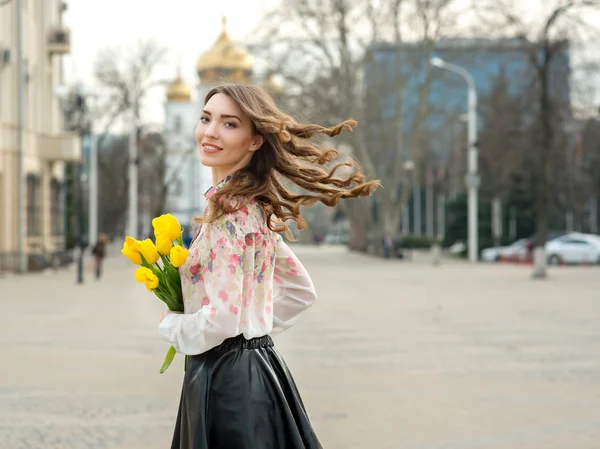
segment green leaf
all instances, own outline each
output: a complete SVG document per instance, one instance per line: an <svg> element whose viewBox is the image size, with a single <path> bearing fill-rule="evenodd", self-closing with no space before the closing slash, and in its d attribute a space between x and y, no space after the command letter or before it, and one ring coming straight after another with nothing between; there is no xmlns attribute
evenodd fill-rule
<svg viewBox="0 0 600 449"><path fill-rule="evenodd" d="M169 291L165 296L165 302L167 303L170 310L182 312L183 310L183 305L182 296L180 292L172 285L167 281L166 285Z"/></svg>
<svg viewBox="0 0 600 449"><path fill-rule="evenodd" d="M154 265L149 267L157 277L161 277L159 276L164 274L164 273L163 269L159 266L158 265Z"/></svg>
<svg viewBox="0 0 600 449"><path fill-rule="evenodd" d="M162 374L166 371L172 362L176 354L176 353L175 347L171 346L168 351L161 367L159 373Z"/></svg>
<svg viewBox="0 0 600 449"><path fill-rule="evenodd" d="M171 265L169 265L167 269L167 274L172 282L173 282L173 284L177 285L181 283L181 280L179 272L176 268Z"/></svg>
<svg viewBox="0 0 600 449"><path fill-rule="evenodd" d="M142 266L146 267L147 268L152 269L152 265L149 264L146 260L141 252L139 252L142 262Z"/></svg>
<svg viewBox="0 0 600 449"><path fill-rule="evenodd" d="M166 270L168 265L170 265L170 260L168 255L163 255L161 254L160 256L163 263L163 267L166 272Z"/></svg>
<svg viewBox="0 0 600 449"><path fill-rule="evenodd" d="M166 279L166 274L161 271L159 271L154 274L159 278L159 281L164 283Z"/></svg>

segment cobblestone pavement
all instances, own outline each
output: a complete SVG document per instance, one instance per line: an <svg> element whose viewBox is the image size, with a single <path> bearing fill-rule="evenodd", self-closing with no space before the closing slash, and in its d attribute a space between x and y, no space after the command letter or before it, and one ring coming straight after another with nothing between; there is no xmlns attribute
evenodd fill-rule
<svg viewBox="0 0 600 449"><path fill-rule="evenodd" d="M420 257L411 262L383 261L346 253L342 248L300 248L296 250L313 275L320 298L299 324L276 339L277 346L290 366L325 449L600 449L600 268L554 268L548 281L530 281L528 267L469 265L449 261L436 268ZM132 280L133 267L117 256L108 260L105 279L97 283L88 271L85 285L76 285L74 268L43 274L0 278L0 358L0 449L161 449L169 447L182 379L182 358L178 356L166 375L156 374L167 346L158 339L156 329L162 308L160 303Z"/></svg>

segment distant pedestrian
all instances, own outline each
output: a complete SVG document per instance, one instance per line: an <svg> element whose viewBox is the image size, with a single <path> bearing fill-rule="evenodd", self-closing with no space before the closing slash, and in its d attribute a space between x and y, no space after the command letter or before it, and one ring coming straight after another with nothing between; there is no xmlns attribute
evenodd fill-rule
<svg viewBox="0 0 600 449"><path fill-rule="evenodd" d="M109 239L106 234L100 234L98 241L94 246L92 250L92 254L94 255L94 266L96 275L96 279L100 279L102 274L102 264L104 259L106 255L106 247L108 243Z"/></svg>
<svg viewBox="0 0 600 449"><path fill-rule="evenodd" d="M526 250L527 252L526 257L526 262L530 262L533 261L533 256L535 245L534 241L535 240L531 239L527 241L526 246Z"/></svg>

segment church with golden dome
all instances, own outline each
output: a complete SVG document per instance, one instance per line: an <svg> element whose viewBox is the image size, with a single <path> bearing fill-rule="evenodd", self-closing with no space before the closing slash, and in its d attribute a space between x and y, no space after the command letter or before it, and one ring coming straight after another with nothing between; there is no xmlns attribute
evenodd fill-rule
<svg viewBox="0 0 600 449"><path fill-rule="evenodd" d="M184 225L190 224L193 218L203 211L205 203L202 193L212 186L211 171L200 164L194 133L206 94L215 85L223 82L250 83L255 82L254 57L245 49L234 42L227 30L225 17L222 31L213 45L198 58L196 68L199 81L196 91L196 98L192 99L192 88L183 80L180 67L175 80L166 88L165 119L164 135L167 148L165 179L168 186L165 209L174 215ZM278 88L271 76L263 86L276 97Z"/></svg>

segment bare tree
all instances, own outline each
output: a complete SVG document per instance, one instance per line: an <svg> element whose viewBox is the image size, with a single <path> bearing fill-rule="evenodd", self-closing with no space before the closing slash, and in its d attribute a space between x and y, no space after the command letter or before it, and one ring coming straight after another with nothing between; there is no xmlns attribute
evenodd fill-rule
<svg viewBox="0 0 600 449"><path fill-rule="evenodd" d="M600 170L600 114L596 112L589 112L584 115L579 115L575 126L573 143L574 151L572 151L573 162L572 167L574 174L572 178L572 202L571 207L574 212L578 230L596 234L600 233L599 221L600 178L598 174Z"/></svg>
<svg viewBox="0 0 600 449"><path fill-rule="evenodd" d="M585 11L596 10L600 7L600 0L556 0L546 7L541 19L537 18L527 21L522 9L523 3L510 0L490 0L474 2L474 8L478 11L480 19L489 26L493 24L495 30L499 30L503 33L519 36L524 43L528 44L529 63L533 69L536 83L535 105L538 118L538 123L530 128L533 138L533 150L535 158L534 172L536 225L535 256L533 278L539 279L547 277L545 246L548 234L551 194L551 177L553 169L553 156L563 136L556 120L567 105L564 96L556 95L553 89L553 72L558 59L565 54L574 43L584 41L586 35L592 28L585 15Z"/></svg>
<svg viewBox="0 0 600 449"><path fill-rule="evenodd" d="M486 126L480 137L480 164L483 182L481 189L481 196L483 201L490 201L495 198L505 200L510 190L512 176L521 172L526 165L525 160L528 154L527 145L523 137L525 132L524 127L527 121L527 98L511 94L509 90L509 81L506 73L502 71L495 80L489 95L480 99L480 113Z"/></svg>
<svg viewBox="0 0 600 449"><path fill-rule="evenodd" d="M440 38L452 21L454 1L449 0L287 0L279 10L268 15L260 26L256 34L257 43L252 48L270 64L269 70L283 75L286 86L286 94L282 101L285 107L296 116L329 124L353 117L359 121L359 126L353 134L342 136L340 140L352 147L353 156L360 162L369 176L382 180L384 188L376 193L381 219L378 226L373 224L369 198L347 202L345 211L352 223L350 245L353 250L366 251L368 246L367 230L376 230L370 239L375 240L385 232L396 237L403 210L409 198L411 180L402 166L407 157L417 162L422 148L417 139L422 138L422 124L426 117L431 78L429 67L425 68L427 76L419 87L419 100L414 119L415 128L408 143L402 133L403 111L399 113L394 127L394 154L381 154L365 140L364 129L360 126L366 115L363 68L370 48L375 44L384 42L398 49L395 69L399 104L401 104L406 80L401 77L402 47L405 39L423 41L421 59L428 61L436 39Z"/></svg>
<svg viewBox="0 0 600 449"><path fill-rule="evenodd" d="M111 138L106 138L98 155L99 163L109 168L111 176L99 176L99 211L100 229L111 236L122 236L125 232L125 223L128 200L128 188L127 173L129 136L118 136ZM138 148L140 160L138 184L140 211L140 225L143 231L143 222L163 213L165 198L165 188L163 184L165 165L165 148L162 135L155 132L149 131L140 133L138 141Z"/></svg>
<svg viewBox="0 0 600 449"><path fill-rule="evenodd" d="M138 144L139 152L139 185L138 190L139 194L140 214L141 215L139 235L149 232L151 220L163 213L167 194L167 186L169 186L171 181L165 182L166 162L166 156L167 148L162 134L150 131L141 136Z"/></svg>
<svg viewBox="0 0 600 449"><path fill-rule="evenodd" d="M166 59L166 49L154 41L147 40L138 42L137 46L131 49L115 48L106 48L98 54L95 65L95 76L100 86L97 108L97 122L102 123L103 131L98 140L98 148L108 147L105 154L100 155L98 165L102 194L106 201L100 204L102 214L113 223L103 222L108 228L120 231L128 205L127 166L129 162L127 139L119 139L105 144L107 138L117 124L124 123L128 133L127 121L131 119L131 110L136 117L139 153L149 154L155 166L160 167L164 165L165 149L156 133L145 131L141 119L141 114L147 94L153 89L166 83L156 77L156 71ZM140 168L140 185L145 186L155 181L154 173ZM160 197L157 202L164 205L164 198Z"/></svg>
<svg viewBox="0 0 600 449"><path fill-rule="evenodd" d="M117 138L104 139L98 153L98 165L102 165L110 168L109 172L110 176L103 174L98 177L98 181L99 193L98 197L99 223L99 229L112 237L124 235L128 187L127 183L128 139L122 136Z"/></svg>
<svg viewBox="0 0 600 449"><path fill-rule="evenodd" d="M393 19L394 43L396 50L396 89L399 105L403 104L407 89L407 83L410 76L401 76L404 64L409 64L417 72L421 67L424 72L423 81L417 84L418 96L416 110L412 119L412 131L407 135L403 132L405 128L406 112L405 107L399 106L395 126L397 134L397 145L391 161L384 162L384 166L389 165L389 188L382 192L382 208L385 212L383 223L383 232L393 237L397 235L402 216L410 198L412 183L419 180L421 174L433 170L431 163L426 167L422 167L425 158L432 159L427 141L429 133L425 125L430 112L430 103L429 99L434 73L429 62L434 51L437 41L449 35L449 27L454 24L458 13L452 0L417 0L411 3L404 0L392 0L391 5L391 15ZM408 38L418 41L419 45L410 52L406 51L404 41L406 34ZM414 162L414 168L412 173L406 171L406 160Z"/></svg>
<svg viewBox="0 0 600 449"><path fill-rule="evenodd" d="M152 40L139 41L134 49L124 49L120 47L107 47L98 53L95 63L95 77L100 86L100 100L97 108L100 113L99 119L104 122L104 132L101 138L120 120L124 118L124 114L133 108L135 115L139 122L146 95L157 86L164 85L165 81L157 78L156 71L166 60L167 51L164 47Z"/></svg>

